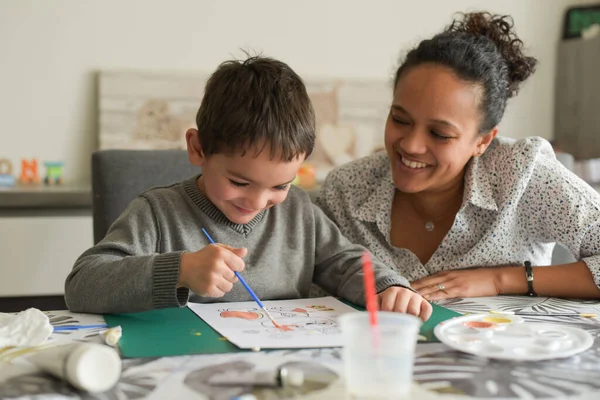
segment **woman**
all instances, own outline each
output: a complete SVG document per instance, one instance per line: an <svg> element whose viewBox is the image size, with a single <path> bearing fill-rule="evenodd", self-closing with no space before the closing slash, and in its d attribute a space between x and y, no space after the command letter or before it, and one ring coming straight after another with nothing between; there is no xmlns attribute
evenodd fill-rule
<svg viewBox="0 0 600 400"><path fill-rule="evenodd" d="M395 74L393 100L385 128L385 151L353 162L331 172L317 201L348 238L367 247L378 257L411 281L412 287L429 300L509 294L588 298L600 298L600 195L556 161L551 145L540 137L516 141L496 137L508 99L517 94L519 85L535 71L536 60L523 54L522 43L513 32L511 18L475 12L455 21L443 32L421 43L408 54ZM548 266L554 242L565 244L579 261L570 264Z"/></svg>

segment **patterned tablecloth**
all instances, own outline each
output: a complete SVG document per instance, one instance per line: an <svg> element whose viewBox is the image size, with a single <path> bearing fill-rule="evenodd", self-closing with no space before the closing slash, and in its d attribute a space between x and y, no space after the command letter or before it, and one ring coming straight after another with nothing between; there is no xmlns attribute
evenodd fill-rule
<svg viewBox="0 0 600 400"><path fill-rule="evenodd" d="M23 350L0 349L0 399L41 399L195 399L228 400L239 395L252 392L259 399L293 398L328 399L344 398L342 375L341 349L298 350L218 355L205 355L123 360L123 371L119 382L111 391L100 394L81 393L64 383L45 374L27 362ZM600 399L600 324L600 320L576 317L525 317L526 321L565 324L582 328L590 332L596 340L589 350L572 357L539 362L519 362L490 360L454 351L440 343L418 344L414 370L414 399L462 397L516 399L567 398ZM512 311L600 313L600 302L556 299L500 296L486 298L456 299L438 303L461 313L477 313L491 310ZM293 365L305 371L306 383L299 389L260 390L249 387L215 388L206 383L210 376L220 371L235 369L242 370L256 367L275 367L284 364ZM71 313L67 311L47 312L53 325L103 323L102 316ZM54 333L51 340L56 342L79 341L102 342L97 329Z"/></svg>

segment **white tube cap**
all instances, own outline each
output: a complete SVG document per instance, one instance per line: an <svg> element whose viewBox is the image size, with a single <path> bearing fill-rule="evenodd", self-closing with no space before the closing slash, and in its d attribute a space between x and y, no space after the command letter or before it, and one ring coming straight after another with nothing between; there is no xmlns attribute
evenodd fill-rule
<svg viewBox="0 0 600 400"><path fill-rule="evenodd" d="M304 381L304 373L302 370L295 368L289 368L283 367L280 372L283 386L288 386L299 387L303 385Z"/></svg>
<svg viewBox="0 0 600 400"><path fill-rule="evenodd" d="M78 389L90 392L102 392L112 388L116 384L120 377L121 373L121 361L119 356L115 350L107 346L98 344L87 343L79 346L68 356L66 368L66 376L69 382Z"/></svg>

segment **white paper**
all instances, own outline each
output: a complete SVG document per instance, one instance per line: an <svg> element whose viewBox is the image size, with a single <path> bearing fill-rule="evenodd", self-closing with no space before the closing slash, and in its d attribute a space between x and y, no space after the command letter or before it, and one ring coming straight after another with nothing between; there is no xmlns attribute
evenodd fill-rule
<svg viewBox="0 0 600 400"><path fill-rule="evenodd" d="M32 307L17 314L0 313L0 349L4 347L12 347L37 346L45 343L53 332L53 328L49 321L49 319L44 313Z"/></svg>
<svg viewBox="0 0 600 400"><path fill-rule="evenodd" d="M188 307L214 329L231 342L241 348L247 349L254 348L298 348L339 347L343 346L343 341L337 318L345 313L358 311L332 297L267 301L262 302L278 324L290 327L290 331L283 331L275 327L269 319L255 302L220 303L206 304L189 303Z"/></svg>

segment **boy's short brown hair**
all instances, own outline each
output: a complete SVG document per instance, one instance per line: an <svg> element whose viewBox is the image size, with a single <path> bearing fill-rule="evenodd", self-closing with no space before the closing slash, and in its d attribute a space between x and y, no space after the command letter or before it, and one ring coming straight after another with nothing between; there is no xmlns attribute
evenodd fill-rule
<svg viewBox="0 0 600 400"><path fill-rule="evenodd" d="M315 117L313 108L302 79L285 63L268 57L254 56L243 61L233 60L223 62L207 81L203 98L196 117L199 140L205 157L219 153L231 153L242 148L244 152L252 146L260 146L259 152L269 145L271 159L277 157L284 161L290 161L298 156L304 155L309 156L315 145Z"/></svg>

